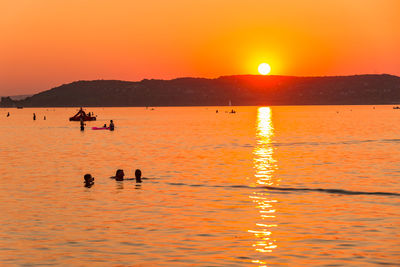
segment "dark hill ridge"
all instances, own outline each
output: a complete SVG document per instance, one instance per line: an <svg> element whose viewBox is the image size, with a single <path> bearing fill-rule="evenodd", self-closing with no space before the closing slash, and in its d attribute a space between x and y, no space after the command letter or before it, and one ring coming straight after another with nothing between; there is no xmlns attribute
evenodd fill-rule
<svg viewBox="0 0 400 267"><path fill-rule="evenodd" d="M57 87L34 95L24 100L16 101L3 97L0 106L48 107L67 106L211 106L228 105L229 101L234 105L273 105L364 104L389 104L400 103L400 77L383 74L381 75L365 75L343 76L312 77L278 76L244 75L223 76L216 79L194 78L181 78L170 80L143 80L139 82L132 82L112 80L79 81Z"/></svg>

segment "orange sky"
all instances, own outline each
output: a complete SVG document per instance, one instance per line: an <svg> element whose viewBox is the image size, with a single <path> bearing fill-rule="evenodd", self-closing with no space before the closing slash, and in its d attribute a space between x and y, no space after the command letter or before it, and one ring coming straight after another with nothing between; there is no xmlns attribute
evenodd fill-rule
<svg viewBox="0 0 400 267"><path fill-rule="evenodd" d="M176 0L152 0L144 1L122 0L17 0L0 0L0 95L13 95L39 92L59 85L77 80L107 79L138 80L145 78L157 78L166 79L185 76L200 77L213 77L236 74L257 74L258 63L267 62L272 66L271 74L311 76L324 75L342 75L372 73L385 73L400 75L400 0L306 0L302 1L276 0L204 0L198 1Z"/></svg>

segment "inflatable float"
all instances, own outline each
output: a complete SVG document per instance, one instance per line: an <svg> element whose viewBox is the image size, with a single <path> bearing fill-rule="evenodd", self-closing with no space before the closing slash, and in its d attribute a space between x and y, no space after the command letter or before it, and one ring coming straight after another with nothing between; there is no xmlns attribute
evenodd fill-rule
<svg viewBox="0 0 400 267"><path fill-rule="evenodd" d="M108 130L111 128L107 127L92 127L92 130Z"/></svg>

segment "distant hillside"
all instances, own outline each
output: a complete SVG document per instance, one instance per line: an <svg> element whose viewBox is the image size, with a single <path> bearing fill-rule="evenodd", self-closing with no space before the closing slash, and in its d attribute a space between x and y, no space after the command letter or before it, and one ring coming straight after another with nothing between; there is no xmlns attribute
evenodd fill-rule
<svg viewBox="0 0 400 267"><path fill-rule="evenodd" d="M32 94L28 95L15 95L7 97L1 97L1 99L5 99L9 98L9 100L22 100L32 96ZM0 103L1 105L1 101Z"/></svg>
<svg viewBox="0 0 400 267"><path fill-rule="evenodd" d="M28 95L17 95L11 96L9 97L13 100L20 100L25 99L32 96L32 94Z"/></svg>
<svg viewBox="0 0 400 267"><path fill-rule="evenodd" d="M400 103L400 77L384 74L382 75L362 75L348 76L314 77L273 76L248 75L224 76L216 79L194 78L181 78L170 80L143 80L139 82L132 82L112 80L79 81L57 87L34 95L22 100L13 100L7 97L2 97L0 106L48 107L69 106L200 106L211 106L228 105L229 101L234 105L289 105L328 104L391 104Z"/></svg>

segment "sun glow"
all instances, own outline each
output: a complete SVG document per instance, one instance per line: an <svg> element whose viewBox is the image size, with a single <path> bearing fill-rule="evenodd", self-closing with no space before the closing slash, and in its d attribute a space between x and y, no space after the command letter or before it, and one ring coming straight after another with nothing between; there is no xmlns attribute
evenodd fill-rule
<svg viewBox="0 0 400 267"><path fill-rule="evenodd" d="M262 75L267 75L271 70L271 68L269 64L265 63L261 63L258 68L259 73Z"/></svg>

